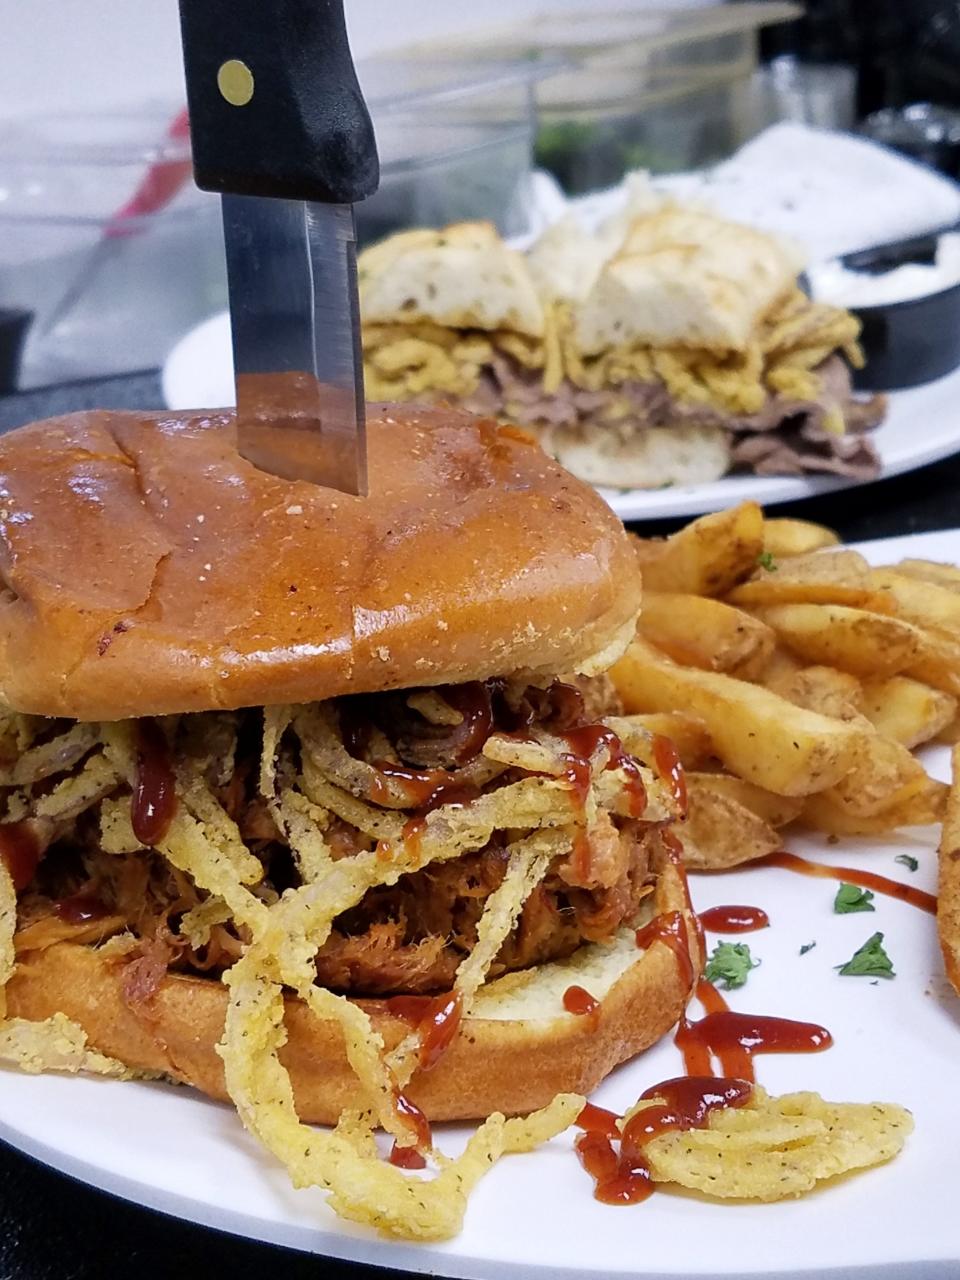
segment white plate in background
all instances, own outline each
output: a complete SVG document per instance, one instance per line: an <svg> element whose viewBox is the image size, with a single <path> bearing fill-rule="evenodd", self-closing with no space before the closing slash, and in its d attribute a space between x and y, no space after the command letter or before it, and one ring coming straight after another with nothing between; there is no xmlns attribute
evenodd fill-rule
<svg viewBox="0 0 960 1280"><path fill-rule="evenodd" d="M729 1001L735 1009L812 1020L830 1028L836 1044L824 1054L761 1057L757 1062L758 1081L773 1093L813 1088L834 1101L896 1101L912 1109L917 1128L896 1160L796 1200L770 1205L710 1203L686 1194L659 1192L643 1205L611 1208L593 1201L591 1181L578 1165L567 1133L533 1154L508 1157L494 1167L471 1198L462 1234L445 1244L421 1246L382 1239L371 1231L335 1218L317 1190L293 1191L282 1169L246 1134L232 1108L206 1100L190 1089L151 1084L0 1072L0 1138L57 1169L140 1204L243 1236L353 1261L466 1280L593 1280L614 1276L666 1279L869 1280L909 1274L919 1280L947 1280L960 1273L960 1229L955 1204L955 1171L960 1142L960 1113L955 1084L960 1042L960 1004L944 980L933 917L908 905L877 894L872 914L835 915L831 905L837 885L772 868L748 868L720 875L690 877L697 907L736 902L764 907L773 927L744 939L762 963ZM851 839L832 847L822 838L787 838L790 849L835 864L867 868L927 890L936 888L936 831L923 829L889 838ZM593 1096L598 1104L623 1110L649 1085L681 1071L680 1055L669 1038L613 1074ZM866 543L862 548L875 564L908 555L960 561L960 530ZM882 931L897 975L892 982L840 977L835 970L876 930ZM447 1125L438 1129L441 1146L458 1149L465 1130ZM927 755L928 768L945 777L948 752L940 748ZM915 874L893 860L902 852L921 862Z"/></svg>
<svg viewBox="0 0 960 1280"><path fill-rule="evenodd" d="M913 470L960 451L960 369L943 378L919 387L890 394L887 418L871 436L883 459L880 479ZM655 490L599 490L614 510L624 521L690 516L718 510L748 499L769 505L793 501L865 483L856 480L819 476L794 477L738 475L695 486L676 486ZM228 314L224 312L212 317L187 334L174 348L163 368L162 385L165 403L172 409L218 408L234 404L233 374Z"/></svg>

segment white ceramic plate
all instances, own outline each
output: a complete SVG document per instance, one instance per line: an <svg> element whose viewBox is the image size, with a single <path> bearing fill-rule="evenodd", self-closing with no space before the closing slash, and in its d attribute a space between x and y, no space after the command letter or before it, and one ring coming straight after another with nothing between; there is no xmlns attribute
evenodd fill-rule
<svg viewBox="0 0 960 1280"><path fill-rule="evenodd" d="M960 369L949 376L917 388L891 394L887 419L873 435L883 461L883 478L916 469L960 450ZM651 490L599 490L622 520L638 520L688 516L721 509L749 498L768 505L798 500L863 482L829 477L732 476L707 484ZM222 313L208 319L185 336L172 351L163 370L163 393L167 406L174 409L223 407L234 403L228 313Z"/></svg>
<svg viewBox="0 0 960 1280"><path fill-rule="evenodd" d="M820 1055L759 1058L758 1080L773 1093L814 1088L830 1099L898 1101L913 1110L917 1129L898 1159L800 1200L765 1206L713 1204L688 1196L660 1192L640 1207L606 1207L595 1201L566 1134L532 1155L511 1157L494 1167L471 1200L464 1229L457 1239L436 1247L390 1242L335 1218L318 1191L293 1191L283 1173L244 1131L232 1109L165 1085L1 1073L0 1138L51 1166L135 1202L248 1237L338 1257L432 1275L533 1280L628 1275L647 1278L794 1277L841 1280L900 1275L907 1264L914 1280L956 1276L960 1267L960 1227L954 1202L960 1126L955 1080L960 1041L960 1005L943 978L933 918L914 908L877 894L874 914L833 914L835 884L769 868L749 868L724 875L691 877L695 905L702 908L724 902L757 904L768 912L773 927L745 938L762 964L730 999L735 1009L813 1020L831 1028L836 1045ZM850 840L835 848L815 839L790 839L789 848L836 864L864 867L933 891L936 879L935 831L924 829L890 839ZM612 1075L595 1094L594 1101L622 1111L648 1085L681 1072L680 1056L670 1038ZM866 544L867 555L876 563L904 555L960 560L960 530ZM839 977L835 971L875 930L881 930L898 976L891 982ZM439 1140L451 1152L459 1147L465 1131L449 1126ZM931 751L927 763L941 778L947 774L947 752ZM914 874L893 860L898 853L912 853L921 864ZM813 940L817 946L801 958L799 948Z"/></svg>

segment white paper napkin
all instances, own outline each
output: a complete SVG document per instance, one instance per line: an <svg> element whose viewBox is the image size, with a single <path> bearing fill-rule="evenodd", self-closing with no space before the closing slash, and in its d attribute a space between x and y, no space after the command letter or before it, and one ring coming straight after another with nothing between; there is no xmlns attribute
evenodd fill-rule
<svg viewBox="0 0 960 1280"><path fill-rule="evenodd" d="M801 124L780 123L764 131L728 160L707 171L653 177L653 187L702 202L732 219L790 237L801 244L812 262L954 225L960 220L960 187L950 179L891 150L856 135L815 129ZM627 196L622 183L609 190L570 200L567 205L590 228L621 209ZM562 204L554 184L541 182L537 189L537 229L558 217Z"/></svg>

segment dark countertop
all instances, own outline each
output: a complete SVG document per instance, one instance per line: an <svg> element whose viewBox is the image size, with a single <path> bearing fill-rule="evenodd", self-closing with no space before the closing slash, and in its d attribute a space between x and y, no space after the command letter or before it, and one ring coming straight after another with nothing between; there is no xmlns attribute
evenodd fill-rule
<svg viewBox="0 0 960 1280"><path fill-rule="evenodd" d="M229 1276L231 1280L259 1280L275 1273L292 1280L322 1275L327 1280L352 1280L393 1274L246 1242L129 1205L51 1172L0 1144L0 1280L108 1280L113 1277L159 1280L175 1275ZM960 454L905 476L779 508L777 514L794 514L829 524L848 541L960 526ZM142 408L160 404L159 380L155 372L104 381L81 383L0 399L0 431L40 418L85 407ZM665 533L686 521L674 520L644 526L644 532ZM184 1135L184 1159L189 1161L189 1137Z"/></svg>

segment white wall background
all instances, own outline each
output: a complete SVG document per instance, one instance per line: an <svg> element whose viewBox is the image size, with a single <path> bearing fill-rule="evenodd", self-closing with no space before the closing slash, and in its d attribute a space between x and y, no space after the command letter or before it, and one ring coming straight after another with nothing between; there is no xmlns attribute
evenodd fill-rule
<svg viewBox="0 0 960 1280"><path fill-rule="evenodd" d="M0 116L32 114L41 111L106 107L152 99L180 100L183 93L176 0L0 0ZM618 7L616 0L414 0L345 0L354 56L360 57L419 40L496 25L541 12L595 7L606 10ZM700 7L715 0L619 0L619 7Z"/></svg>

